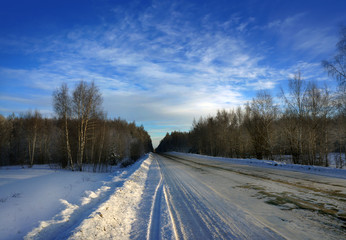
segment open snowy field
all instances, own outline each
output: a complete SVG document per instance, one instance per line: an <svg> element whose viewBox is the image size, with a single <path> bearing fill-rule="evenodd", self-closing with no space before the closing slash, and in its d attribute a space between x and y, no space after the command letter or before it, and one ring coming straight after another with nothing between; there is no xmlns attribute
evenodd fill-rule
<svg viewBox="0 0 346 240"><path fill-rule="evenodd" d="M95 211L104 203L110 200L115 193L125 187L132 188L137 191L140 187L130 185L129 181L136 171L140 170L145 172L145 166L148 166L149 157L148 156L127 168L120 168L110 173L101 173L73 172L66 170L54 170L49 168L49 166L35 166L31 169L18 166L4 167L0 168L0 239L62 239L67 238L72 235L72 231L81 224L84 219L89 217L90 213L96 215ZM129 200L125 196L116 204L124 204L125 200L129 205ZM123 217L128 215L122 213L117 216L125 221ZM141 178L146 180L146 174ZM137 197L141 197L141 192L139 192Z"/></svg>
<svg viewBox="0 0 346 240"><path fill-rule="evenodd" d="M108 173L73 172L64 170L54 170L46 166L36 166L32 169L17 167L1 167L0 172L0 239L226 239L346 239L346 170L290 165L268 161L216 158L191 154L170 153L166 155L149 154L131 166Z"/></svg>

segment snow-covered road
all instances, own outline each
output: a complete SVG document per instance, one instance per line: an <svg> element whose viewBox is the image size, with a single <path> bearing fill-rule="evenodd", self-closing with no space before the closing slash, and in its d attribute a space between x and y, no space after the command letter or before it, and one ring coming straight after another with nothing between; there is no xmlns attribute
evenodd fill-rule
<svg viewBox="0 0 346 240"><path fill-rule="evenodd" d="M160 233L154 229L159 229L163 226L171 225L172 233L171 238L184 239L319 239L346 239L345 219L346 203L346 179L332 178L305 173L229 163L213 159L203 158L193 155L172 154L166 155L155 155L162 177L157 186L151 215L156 221L151 220L151 224L161 225L152 227L147 236L156 236L149 239L157 239ZM163 208L162 212L158 210L159 206Z"/></svg>
<svg viewBox="0 0 346 240"><path fill-rule="evenodd" d="M39 166L30 169L18 167L3 167L0 171L0 239L142 239L301 239L346 239L346 170L301 166L282 165L274 162L249 159L238 159L216 158L192 154L172 153L161 155L150 153L131 166L123 169L117 169L111 173L96 173L73 172L62 170L53 170L46 166Z"/></svg>

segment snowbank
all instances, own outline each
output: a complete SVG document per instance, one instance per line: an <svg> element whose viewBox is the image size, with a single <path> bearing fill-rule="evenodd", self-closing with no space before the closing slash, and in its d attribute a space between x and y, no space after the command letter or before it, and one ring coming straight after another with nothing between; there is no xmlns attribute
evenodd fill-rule
<svg viewBox="0 0 346 240"><path fill-rule="evenodd" d="M46 166L35 166L32 168L23 168L19 166L5 167L0 169L0 233L1 239L23 239L26 233L36 226L38 222L46 219L50 219L58 213L64 210L68 204L74 205L78 203L81 197L85 196L85 190L94 191L103 185L102 181L109 178L109 174L95 174L79 172L74 172L62 170L53 170Z"/></svg>
<svg viewBox="0 0 346 240"><path fill-rule="evenodd" d="M118 169L111 173L72 172L67 170L56 170L50 169L48 165L42 166L35 166L32 168L23 168L19 166L4 167L0 168L0 239L38 239L67 238L78 225L96 209L103 203L110 199L112 194L118 189L121 189L130 176L140 168L142 163L147 157L126 168Z"/></svg>
<svg viewBox="0 0 346 240"><path fill-rule="evenodd" d="M136 215L139 204L142 198L142 194L144 189L147 178L148 171L152 161L151 155L141 164L139 169L131 175L131 176L125 183L123 187L117 189L115 193L111 196L109 200L105 202L92 213L74 230L74 234L69 239L125 239L129 239L132 225L136 219Z"/></svg>

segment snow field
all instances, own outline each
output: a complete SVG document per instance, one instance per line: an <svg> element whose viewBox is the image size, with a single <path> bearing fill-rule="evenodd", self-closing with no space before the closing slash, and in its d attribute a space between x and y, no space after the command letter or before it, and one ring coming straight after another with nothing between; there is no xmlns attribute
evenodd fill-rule
<svg viewBox="0 0 346 240"><path fill-rule="evenodd" d="M141 165L148 158L148 154L145 158L126 168L117 168L111 173L72 172L68 170L57 170L50 169L48 165L35 166L32 168L23 168L19 166L4 167L0 168L0 239L62 239L66 239L72 234L73 230L81 224L81 222L97 209L100 205L110 199L111 195L118 189L122 188L130 176L140 168L146 167Z"/></svg>
<svg viewBox="0 0 346 240"><path fill-rule="evenodd" d="M101 173L97 174L82 172L74 172L62 170L53 170L46 166L35 166L29 169L18 166L4 167L0 168L0 239L22 239L30 231L38 225L40 221L51 219L60 213L60 219L69 214L73 209L75 205L79 204L81 197L88 197L85 190L96 191L104 185L104 180L109 181L111 178L109 173ZM41 226L51 224L48 222Z"/></svg>

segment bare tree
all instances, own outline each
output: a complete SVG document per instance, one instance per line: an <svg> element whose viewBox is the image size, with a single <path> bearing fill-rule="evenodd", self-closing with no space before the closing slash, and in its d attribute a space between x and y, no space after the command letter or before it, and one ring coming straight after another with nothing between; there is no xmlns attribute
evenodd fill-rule
<svg viewBox="0 0 346 240"><path fill-rule="evenodd" d="M58 116L63 119L64 123L65 140L66 144L66 150L68 159L68 163L73 171L74 165L72 157L70 144L69 135L68 120L70 119L71 115L71 99L69 95L68 90L67 84L62 84L62 86L53 93L53 101L54 109Z"/></svg>
<svg viewBox="0 0 346 240"><path fill-rule="evenodd" d="M337 48L337 53L332 60L326 60L322 61L322 65L328 73L330 75L337 79L339 81L340 85L345 85L346 83L346 26L342 26L340 32L340 39L336 46Z"/></svg>
<svg viewBox="0 0 346 240"><path fill-rule="evenodd" d="M342 151L344 151L344 155L346 158L346 120L345 122L346 116L346 26L342 26L340 29L340 39L336 45L337 49L337 52L333 59L329 60L322 61L322 65L329 75L335 78L339 83L339 90L337 93L336 105L338 113L337 120L336 122L338 130L336 134L338 139L338 148L339 156L337 160L339 166L343 166L342 159Z"/></svg>
<svg viewBox="0 0 346 240"><path fill-rule="evenodd" d="M36 110L33 114L30 110L25 116L25 127L27 142L29 158L29 166L32 167L34 163L37 138L38 132L41 126L40 125L42 118L41 114Z"/></svg>
<svg viewBox="0 0 346 240"><path fill-rule="evenodd" d="M329 141L328 124L331 114L333 110L333 106L331 98L328 90L326 87L322 88L317 87L316 83L310 82L308 85L305 103L306 103L306 124L305 126L307 147L308 159L310 165L321 165L328 166Z"/></svg>
<svg viewBox="0 0 346 240"><path fill-rule="evenodd" d="M66 83L54 92L53 97L54 109L59 119L43 119L38 111L34 112L23 113L18 117L14 114L10 115L7 119L0 115L0 165L17 164L28 164L31 166L34 164L60 163L62 167L70 166L73 170L77 169L82 170L86 163L94 166L93 171L107 171L109 164L117 164L126 159L131 159L128 164L135 162L140 156L153 150L151 140L149 134L145 131L143 126L136 126L135 122L129 123L121 119L108 120L106 114L101 109L102 98L98 89L93 83L89 84L80 81L70 96Z"/></svg>
<svg viewBox="0 0 346 240"><path fill-rule="evenodd" d="M230 114L225 110L218 110L215 119L215 124L216 126L214 140L213 140L216 144L216 152L215 154L219 156L228 156L230 151L230 140L229 131L231 130L230 125L231 123L230 118Z"/></svg>
<svg viewBox="0 0 346 240"><path fill-rule="evenodd" d="M336 161L337 167L338 167L342 168L345 164L344 162L346 158L346 85L342 85L344 86L339 86L339 90L336 95L335 102L336 115L334 118L335 127L334 130L334 135L336 139L335 146L337 150L338 154L338 156L336 156Z"/></svg>
<svg viewBox="0 0 346 240"><path fill-rule="evenodd" d="M255 153L258 159L267 158L272 158L272 141L273 123L277 116L277 107L274 105L272 97L266 91L262 91L257 94L256 98L253 99L251 103L247 105L247 113L245 119L245 125L247 128L251 137Z"/></svg>
<svg viewBox="0 0 346 240"><path fill-rule="evenodd" d="M5 165L9 164L10 143L11 137L11 133L13 129L13 125L11 121L7 120L5 117L0 114L0 165Z"/></svg>
<svg viewBox="0 0 346 240"><path fill-rule="evenodd" d="M304 121L306 114L306 107L304 103L304 99L306 99L306 83L305 85L302 78L300 72L295 74L294 78L289 80L289 93L287 94L282 90L281 96L284 100L285 110L283 117L285 123L285 133L288 139L289 139L290 147L293 163L302 163L303 147L303 139Z"/></svg>
<svg viewBox="0 0 346 240"><path fill-rule="evenodd" d="M88 84L82 80L77 86L73 92L72 104L73 108L72 107L74 116L78 123L78 138L77 163L80 171L82 171L82 167L86 142L86 139L89 121L96 115L98 114L102 103L102 98L98 88L96 87L94 83Z"/></svg>

